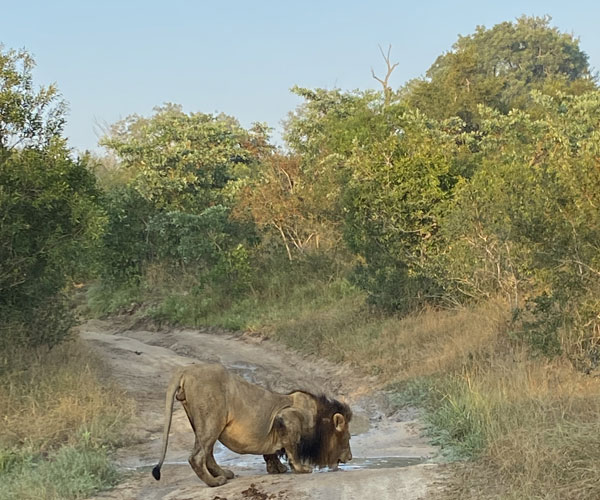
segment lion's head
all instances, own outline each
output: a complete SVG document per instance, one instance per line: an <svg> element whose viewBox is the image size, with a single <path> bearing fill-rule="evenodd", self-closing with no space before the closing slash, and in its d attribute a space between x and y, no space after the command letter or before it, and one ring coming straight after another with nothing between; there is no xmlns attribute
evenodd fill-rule
<svg viewBox="0 0 600 500"><path fill-rule="evenodd" d="M321 467L337 468L339 463L345 463L351 460L349 423L352 417L352 412L348 405L337 400L328 398L323 395L317 396L311 395L315 400L317 407L314 427L308 432L301 436L297 449L297 454L302 461Z"/></svg>

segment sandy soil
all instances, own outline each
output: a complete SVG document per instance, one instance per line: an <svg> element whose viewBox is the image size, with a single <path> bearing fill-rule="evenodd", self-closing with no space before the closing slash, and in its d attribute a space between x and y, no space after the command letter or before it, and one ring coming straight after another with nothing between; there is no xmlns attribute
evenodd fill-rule
<svg viewBox="0 0 600 500"><path fill-rule="evenodd" d="M131 431L134 444L120 450L117 457L118 465L129 472L125 481L115 488L94 497L98 499L180 500L289 499L426 499L437 489L441 479L439 466L427 461L437 452L420 437L415 412L407 411L392 414L383 394L374 391L377 379L358 376L350 368L298 355L270 342L244 335L204 330L175 329L152 331L134 327L125 319L106 321L92 320L81 327L81 337L98 352L121 385L137 401L138 419ZM262 457L234 454L219 444L214 453L218 462L235 473L236 477L220 488L210 488L199 480L187 462L193 441L193 435L182 407L176 403L166 460L159 483L151 477L150 470L156 464L160 451L163 421L164 395L169 376L175 367L198 361L217 361L248 379L271 390L286 392L297 389L321 392L349 402L354 412L351 444L354 460L342 470L335 472L319 471L306 475L293 474L267 475Z"/></svg>

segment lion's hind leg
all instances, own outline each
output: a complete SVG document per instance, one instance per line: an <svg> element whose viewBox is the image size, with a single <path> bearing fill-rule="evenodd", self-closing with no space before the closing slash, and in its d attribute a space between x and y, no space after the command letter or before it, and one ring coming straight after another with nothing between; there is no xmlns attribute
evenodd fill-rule
<svg viewBox="0 0 600 500"><path fill-rule="evenodd" d="M216 462L213 453L212 447L210 452L207 456L207 467L211 474L216 477L219 476L223 476L227 479L234 479L234 473L230 470L221 468Z"/></svg>
<svg viewBox="0 0 600 500"><path fill-rule="evenodd" d="M196 435L196 442L192 453L189 459L189 462L191 466L201 480L211 487L220 486L226 483L227 477L223 474L218 474L215 476L209 465L210 461L214 462L214 458L212 458L212 449L214 442L212 444L206 443L202 444ZM221 472L226 472L221 469L219 468Z"/></svg>
<svg viewBox="0 0 600 500"><path fill-rule="evenodd" d="M217 465L213 457L213 448L216 441L226 424L225 402L220 401L211 394L205 394L202 387L198 387L196 379L187 380L186 393L187 397L182 403L194 432L195 438L194 448L189 459L189 463L200 479L211 487L223 485L227 482L228 474ZM210 399L212 403L210 412L204 397ZM188 400L190 393L198 396L192 401Z"/></svg>

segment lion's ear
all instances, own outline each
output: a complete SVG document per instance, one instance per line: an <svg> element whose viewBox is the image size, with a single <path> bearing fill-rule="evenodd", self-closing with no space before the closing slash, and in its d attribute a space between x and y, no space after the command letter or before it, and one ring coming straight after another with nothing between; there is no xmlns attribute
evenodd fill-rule
<svg viewBox="0 0 600 500"><path fill-rule="evenodd" d="M336 413L333 417L333 421L336 431L340 432L344 430L345 425L346 421L345 417L340 413Z"/></svg>

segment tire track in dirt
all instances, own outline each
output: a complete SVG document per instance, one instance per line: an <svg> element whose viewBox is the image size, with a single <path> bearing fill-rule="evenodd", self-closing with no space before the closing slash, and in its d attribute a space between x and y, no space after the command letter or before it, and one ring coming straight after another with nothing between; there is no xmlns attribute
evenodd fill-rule
<svg viewBox="0 0 600 500"><path fill-rule="evenodd" d="M380 499L424 499L438 487L439 471L437 464L422 464L399 467L388 457L411 457L419 459L434 456L435 450L419 437L417 421L405 421L406 415L389 415L385 397L373 391L377 379L358 376L349 367L301 356L276 344L237 334L206 330L172 329L155 331L132 327L124 318L104 321L92 320L80 327L80 335L100 356L110 370L110 374L137 402L137 420L131 429L132 445L118 451L116 459L119 466L130 471L127 479L115 488L94 497L107 500L144 499L198 500L271 499L361 499L369 497ZM219 362L249 380L274 391L285 392L298 389L324 393L348 401L354 412L351 443L354 460L347 469L339 472L317 472L307 475L267 475L262 457L237 455L219 445L214 449L217 461L237 474L235 478L219 488L209 488L199 480L187 462L193 442L193 435L183 408L176 403L166 460L161 481L157 482L150 476L150 469L157 461L160 451L164 413L164 395L170 375L176 367L199 361ZM383 468L353 468L357 462L367 466L374 463Z"/></svg>

